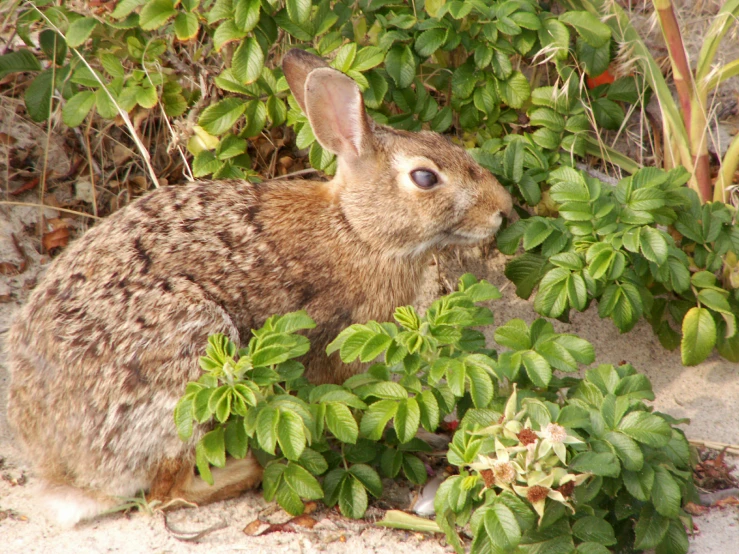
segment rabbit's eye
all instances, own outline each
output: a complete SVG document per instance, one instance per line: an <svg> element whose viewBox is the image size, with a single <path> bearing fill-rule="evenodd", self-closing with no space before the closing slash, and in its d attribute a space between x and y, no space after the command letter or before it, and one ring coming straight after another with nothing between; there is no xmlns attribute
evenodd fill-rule
<svg viewBox="0 0 739 554"><path fill-rule="evenodd" d="M432 171L424 169L418 169L411 172L410 175L414 183L420 188L424 189L428 189L432 187L438 183L438 176Z"/></svg>

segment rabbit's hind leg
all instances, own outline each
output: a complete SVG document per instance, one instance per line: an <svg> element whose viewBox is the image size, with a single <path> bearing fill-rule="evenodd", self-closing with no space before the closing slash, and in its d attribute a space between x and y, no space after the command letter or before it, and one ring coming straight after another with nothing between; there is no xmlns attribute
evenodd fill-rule
<svg viewBox="0 0 739 554"><path fill-rule="evenodd" d="M175 507L177 500L193 503L200 505L236 497L246 491L255 488L261 482L263 469L250 451L243 459L228 458L225 468L211 468L214 484L210 485L194 473L194 461L188 460L167 460L160 464L153 479L147 499L149 502L158 501L165 505L169 504Z"/></svg>

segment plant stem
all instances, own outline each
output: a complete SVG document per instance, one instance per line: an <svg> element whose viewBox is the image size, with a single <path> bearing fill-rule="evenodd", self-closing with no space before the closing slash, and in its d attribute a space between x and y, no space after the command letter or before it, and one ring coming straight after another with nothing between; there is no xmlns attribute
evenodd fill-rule
<svg viewBox="0 0 739 554"><path fill-rule="evenodd" d="M723 159L718 177L714 188L713 201L728 202L728 188L732 185L734 175L739 167L739 133L733 139Z"/></svg>
<svg viewBox="0 0 739 554"><path fill-rule="evenodd" d="M668 51L673 73L673 77L682 113L683 122L689 136L690 152L694 167L693 178L703 201L709 201L712 197L712 185L710 177L710 166L707 148L705 102L698 93L692 71L688 59L674 7L671 0L653 0L653 2Z"/></svg>

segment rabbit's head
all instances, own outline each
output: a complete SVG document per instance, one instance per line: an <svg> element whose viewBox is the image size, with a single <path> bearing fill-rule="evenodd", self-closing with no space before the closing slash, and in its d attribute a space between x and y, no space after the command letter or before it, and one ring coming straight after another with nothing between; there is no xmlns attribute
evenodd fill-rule
<svg viewBox="0 0 739 554"><path fill-rule="evenodd" d="M463 149L437 133L426 131L415 133L397 130L374 122L366 113L361 92L354 81L342 73L327 66L322 59L301 50L290 50L283 59L283 68L288 83L298 103L306 114L319 144L339 157L337 172L330 189L352 228L374 249L401 256L422 254L431 248L451 244L472 244L492 237L512 208L511 197L490 172L482 167Z"/></svg>

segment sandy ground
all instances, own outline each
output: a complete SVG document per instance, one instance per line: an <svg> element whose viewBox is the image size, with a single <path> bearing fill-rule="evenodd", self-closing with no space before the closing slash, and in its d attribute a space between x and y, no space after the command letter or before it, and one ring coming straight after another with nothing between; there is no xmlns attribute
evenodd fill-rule
<svg viewBox="0 0 739 554"><path fill-rule="evenodd" d="M295 533L275 533L256 537L244 535L243 528L260 515L276 522L285 521L285 515L265 503L258 491L233 500L198 509L185 509L169 514L169 531L161 514L115 515L68 530L60 529L48 521L33 495L37 482L12 440L5 419L5 396L9 377L0 357L0 457L5 458L0 470L0 526L0 553L79 553L120 552L133 553L240 552L354 552L358 554L373 552L451 552L441 538L379 528L370 521L352 522L325 511L313 514L318 523L312 530L302 529ZM739 444L739 367L714 356L696 368L682 367L678 352L666 352L658 343L647 324L642 322L629 334L621 336L609 320L600 320L594 310L574 316L571 325L556 323L557 330L576 333L595 344L599 362L616 363L625 359L652 379L657 396L656 407L678 417L689 417L692 422L686 429L688 438ZM419 305L424 304L453 284L461 273L469 271L496 284L502 289L504 298L492 304L498 323L517 316L531 323L536 316L530 303L517 298L502 272L504 257L494 254L485 257L477 248L458 255L443 256L438 266L432 267ZM0 276L0 296L10 293L10 301L0 303L0 342L4 338L11 317L43 272L46 260L37 256L19 221L28 221L29 214L8 211L0 206L0 258L11 260L14 255L13 248L2 248L2 233L16 232L29 263L23 274L12 277ZM693 554L734 554L739 543L739 511L735 506L724 509L712 509L708 515L696 518L699 534L690 542ZM213 526L224 527L207 534L196 543L179 540L177 532L196 532ZM13 485L13 480L26 476L25 485ZM408 499L407 494L397 502L400 507Z"/></svg>

